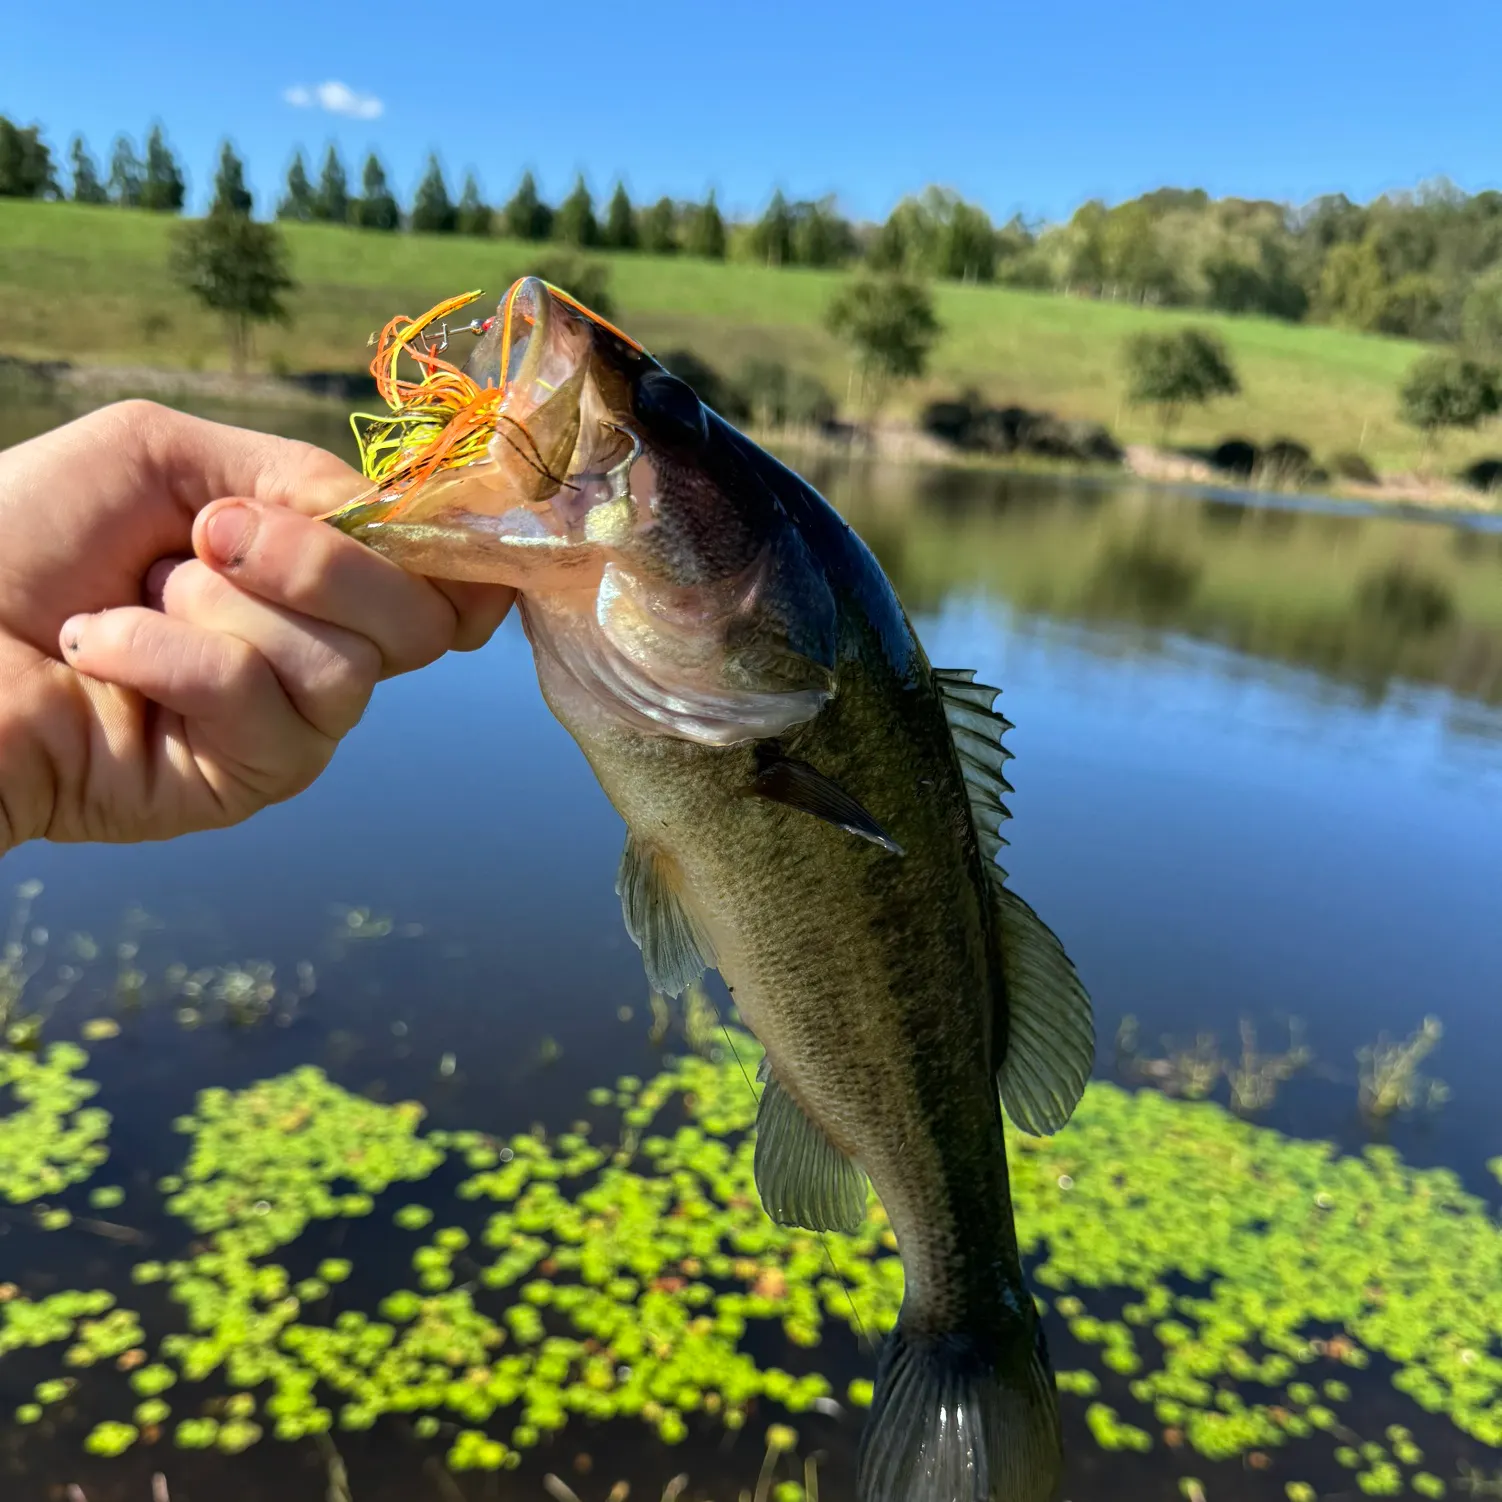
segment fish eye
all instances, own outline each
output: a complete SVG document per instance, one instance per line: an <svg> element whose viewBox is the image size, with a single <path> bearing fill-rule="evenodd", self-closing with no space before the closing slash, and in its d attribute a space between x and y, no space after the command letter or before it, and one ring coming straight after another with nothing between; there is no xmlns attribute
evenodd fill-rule
<svg viewBox="0 0 1502 1502"><path fill-rule="evenodd" d="M636 382L633 401L636 415L663 431L663 435L681 442L699 445L707 441L708 431L704 408L692 387L664 369L645 370Z"/></svg>

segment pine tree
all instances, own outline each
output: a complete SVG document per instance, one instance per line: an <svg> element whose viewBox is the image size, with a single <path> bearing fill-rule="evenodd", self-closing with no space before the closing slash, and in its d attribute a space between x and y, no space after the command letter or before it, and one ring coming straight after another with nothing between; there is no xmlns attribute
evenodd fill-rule
<svg viewBox="0 0 1502 1502"><path fill-rule="evenodd" d="M503 230L508 237L531 241L539 241L547 238L551 228L553 211L541 200L532 172L526 171L516 193L502 211Z"/></svg>
<svg viewBox="0 0 1502 1502"><path fill-rule="evenodd" d="M278 219L302 222L307 222L317 217L315 196L306 171L302 151L298 149L288 171L284 196L278 206L276 213Z"/></svg>
<svg viewBox="0 0 1502 1502"><path fill-rule="evenodd" d="M566 244L587 248L597 243L599 232L590 194L581 174L570 194L559 207L553 221L552 238Z"/></svg>
<svg viewBox="0 0 1502 1502"><path fill-rule="evenodd" d="M374 152L368 156L362 172L362 195L353 205L353 221L362 228L389 232L398 229L400 224L400 212L394 196L390 190L384 169Z"/></svg>
<svg viewBox="0 0 1502 1502"><path fill-rule="evenodd" d="M244 183L244 165L228 141L222 144L210 210L210 214L227 214L249 217L253 206L252 196Z"/></svg>
<svg viewBox="0 0 1502 1502"><path fill-rule="evenodd" d="M130 139L122 134L116 140L112 154L109 187L110 198L122 207L133 208L139 206L143 186L144 170Z"/></svg>
<svg viewBox="0 0 1502 1502"><path fill-rule="evenodd" d="M467 174L456 214L456 228L458 233L471 236L488 236L492 231L492 209L482 201L474 173Z"/></svg>
<svg viewBox="0 0 1502 1502"><path fill-rule="evenodd" d="M643 213L640 227L642 249L655 254L671 254L679 248L677 239L678 211L671 198L663 197Z"/></svg>
<svg viewBox="0 0 1502 1502"><path fill-rule="evenodd" d="M145 172L140 199L140 207L159 212L179 213L183 205L185 193L184 176L171 150L167 145L160 124L151 128L147 143Z"/></svg>
<svg viewBox="0 0 1502 1502"><path fill-rule="evenodd" d="M603 243L608 247L619 250L630 250L638 247L638 234L635 213L623 183L618 182L609 203L603 233Z"/></svg>
<svg viewBox="0 0 1502 1502"><path fill-rule="evenodd" d="M35 126L21 128L0 115L0 197L44 198L59 196L50 151L40 137L40 129Z"/></svg>
<svg viewBox="0 0 1502 1502"><path fill-rule="evenodd" d="M429 233L451 233L455 226L455 212L436 155L430 154L427 169L416 190L410 216L410 226L413 231Z"/></svg>
<svg viewBox="0 0 1502 1502"><path fill-rule="evenodd" d="M707 259L724 260L726 248L726 234L724 224L716 203L715 194L711 191L705 203L696 207L690 215L685 236L685 248L689 254Z"/></svg>
<svg viewBox="0 0 1502 1502"><path fill-rule="evenodd" d="M320 221L344 224L351 219L351 205L348 192L348 181L346 171L334 145L330 144L327 150L313 204L313 216Z"/></svg>
<svg viewBox="0 0 1502 1502"><path fill-rule="evenodd" d="M766 211L751 231L751 246L757 258L770 266L784 266L793 260L793 240L794 218L780 189L775 191Z"/></svg>
<svg viewBox="0 0 1502 1502"><path fill-rule="evenodd" d="M72 198L76 203L101 204L108 202L108 194L99 177L95 163L81 135L75 135L70 144L70 159L72 174Z"/></svg>

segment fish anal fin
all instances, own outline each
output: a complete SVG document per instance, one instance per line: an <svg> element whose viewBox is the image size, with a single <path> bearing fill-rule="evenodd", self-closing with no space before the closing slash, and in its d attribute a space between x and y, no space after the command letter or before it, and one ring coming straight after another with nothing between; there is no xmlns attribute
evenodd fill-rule
<svg viewBox="0 0 1502 1502"><path fill-rule="evenodd" d="M758 770L750 789L756 795L809 814L897 855L902 855L902 849L859 802L833 781L808 763L783 756L775 746L758 747Z"/></svg>
<svg viewBox="0 0 1502 1502"><path fill-rule="evenodd" d="M765 1064L759 1075L765 1082L758 1109L754 1162L755 1180L765 1211L776 1224L818 1231L855 1232L864 1220L867 1200L866 1178L862 1170L843 1154L779 1083Z"/></svg>
<svg viewBox="0 0 1502 1502"><path fill-rule="evenodd" d="M1084 1091L1094 1064L1095 1034L1091 1001L1059 939L1027 904L1004 885L999 869L989 876L997 926L1004 992L998 1003L1006 1012L996 1019L996 1037L1006 1040L996 1073L1007 1116L1021 1129L1036 1136L1053 1134L1069 1120Z"/></svg>
<svg viewBox="0 0 1502 1502"><path fill-rule="evenodd" d="M715 962L713 947L681 900L677 868L666 855L629 835L620 862L617 882L626 928L641 950L649 984L664 995L677 996Z"/></svg>

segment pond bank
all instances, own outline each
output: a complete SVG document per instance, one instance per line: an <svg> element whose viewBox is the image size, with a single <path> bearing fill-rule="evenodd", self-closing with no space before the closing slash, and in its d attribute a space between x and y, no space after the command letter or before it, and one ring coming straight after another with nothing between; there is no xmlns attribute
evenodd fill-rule
<svg viewBox="0 0 1502 1502"><path fill-rule="evenodd" d="M1294 483L1270 484L1219 469L1204 459L1172 449L1142 444L1125 446L1120 464L1022 454L984 454L959 448L911 423L885 421L866 426L835 422L819 428L750 429L752 436L777 447L825 458L868 458L890 463L939 465L990 470L1109 476L1125 473L1161 485L1231 486L1238 490L1291 495L1312 493ZM142 396L176 405L197 399L289 410L347 409L351 403L377 400L373 378L364 372L313 371L284 374L246 374L160 367L77 364L66 360L33 361L0 353L0 389L16 386L34 394L40 389L61 400L108 401ZM1336 478L1320 486L1318 494L1336 499L1419 506L1443 510L1494 510L1494 494L1451 478L1404 472L1380 475L1374 484Z"/></svg>

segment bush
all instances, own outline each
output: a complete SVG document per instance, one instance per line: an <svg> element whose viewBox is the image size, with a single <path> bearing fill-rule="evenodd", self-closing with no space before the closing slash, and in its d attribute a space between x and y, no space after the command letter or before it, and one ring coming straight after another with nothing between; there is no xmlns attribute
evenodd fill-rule
<svg viewBox="0 0 1502 1502"><path fill-rule="evenodd" d="M830 394L817 379L802 372L791 371L780 362L760 359L746 362L738 382L739 392L755 421L766 428L788 425L818 425L830 421L835 413L835 403Z"/></svg>
<svg viewBox="0 0 1502 1502"><path fill-rule="evenodd" d="M1313 457L1308 447L1289 439L1276 439L1262 450L1258 467L1258 478L1265 484L1294 484L1307 479L1314 470Z"/></svg>
<svg viewBox="0 0 1502 1502"><path fill-rule="evenodd" d="M1261 453L1257 445L1248 440L1238 437L1234 437L1222 441L1209 455L1209 463L1216 469L1248 480L1256 469L1261 458Z"/></svg>
<svg viewBox="0 0 1502 1502"><path fill-rule="evenodd" d="M1421 359L1411 368L1399 392L1399 414L1404 422L1423 431L1431 442L1445 428L1473 428L1497 413L1502 402L1502 379L1495 365L1451 353L1437 353Z"/></svg>
<svg viewBox="0 0 1502 1502"><path fill-rule="evenodd" d="M1360 454L1353 451L1341 451L1330 456L1326 466L1333 475L1349 481L1362 484L1373 485L1378 483L1379 477L1369 462Z"/></svg>
<svg viewBox="0 0 1502 1502"><path fill-rule="evenodd" d="M680 349L658 355L659 362L673 374L693 388L702 403L730 422L737 423L746 421L750 415L750 410L743 394L715 368L691 351Z"/></svg>

